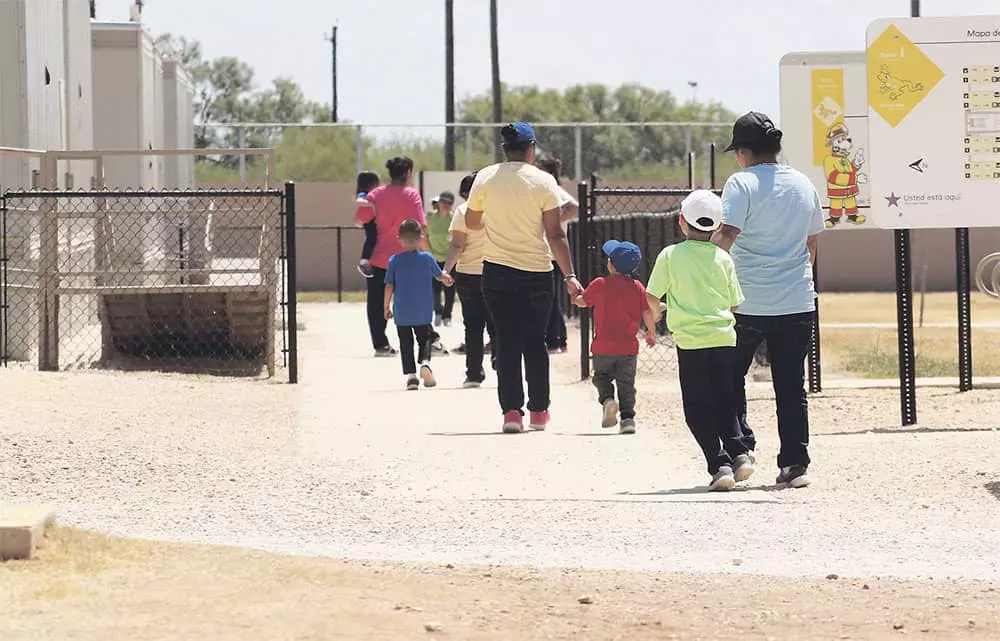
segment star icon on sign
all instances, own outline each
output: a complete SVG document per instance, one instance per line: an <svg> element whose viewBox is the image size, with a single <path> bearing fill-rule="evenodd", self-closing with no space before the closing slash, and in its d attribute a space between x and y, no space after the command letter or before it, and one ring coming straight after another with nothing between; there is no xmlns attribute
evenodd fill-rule
<svg viewBox="0 0 1000 641"><path fill-rule="evenodd" d="M888 206L894 206L898 207L898 203L901 197L896 196L893 191L890 195L884 198L888 201Z"/></svg>

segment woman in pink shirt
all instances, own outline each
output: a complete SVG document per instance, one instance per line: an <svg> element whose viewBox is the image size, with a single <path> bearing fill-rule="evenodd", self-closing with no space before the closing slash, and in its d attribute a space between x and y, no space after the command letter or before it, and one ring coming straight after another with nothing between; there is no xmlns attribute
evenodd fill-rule
<svg viewBox="0 0 1000 641"><path fill-rule="evenodd" d="M426 218L420 193L411 186L414 163L409 157L394 157L386 163L391 183L374 188L365 198L375 207L362 206L356 210L356 219L363 224L374 219L377 231L377 238L370 262L373 274L367 281L367 315L375 356L394 356L396 351L389 343L386 333L386 321L384 314L385 277L389 258L403 249L398 239L400 224L407 219L415 220L426 230Z"/></svg>

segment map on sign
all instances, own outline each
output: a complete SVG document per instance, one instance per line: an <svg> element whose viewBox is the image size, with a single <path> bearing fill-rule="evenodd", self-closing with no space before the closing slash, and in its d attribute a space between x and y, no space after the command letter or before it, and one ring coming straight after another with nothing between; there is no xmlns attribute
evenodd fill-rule
<svg viewBox="0 0 1000 641"><path fill-rule="evenodd" d="M792 53L783 57L780 64L781 124L783 131L783 160L809 177L824 200L827 229L836 230L873 228L868 212L870 197L866 159L868 107L867 103L865 54L861 52L838 53Z"/></svg>
<svg viewBox="0 0 1000 641"><path fill-rule="evenodd" d="M872 199L870 213L876 226L891 228L943 228L1000 226L1000 215L991 212L1000 196L1000 16L968 17L889 19L873 22L867 30L867 74L871 187Z"/></svg>

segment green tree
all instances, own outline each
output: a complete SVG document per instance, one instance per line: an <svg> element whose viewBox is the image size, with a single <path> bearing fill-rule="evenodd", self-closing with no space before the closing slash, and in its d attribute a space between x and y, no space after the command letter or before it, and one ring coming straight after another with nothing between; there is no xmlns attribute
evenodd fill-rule
<svg viewBox="0 0 1000 641"><path fill-rule="evenodd" d="M541 122L623 123L688 122L692 121L730 123L736 116L717 103L678 103L672 93L634 84L625 84L613 89L600 84L574 85L563 91L533 87L503 87L503 119ZM582 132L583 168L586 173L595 172L616 178L622 168L649 167L651 171L642 172L648 177L660 167L664 174L675 173L676 167L685 167L688 144L686 132L682 127L636 126L627 127L585 127ZM540 128L538 133L543 151L562 157L570 167L575 151L573 128ZM492 100L490 94L486 93L464 99L459 105L460 120L464 122L486 122L492 120ZM691 149L699 154L708 142L722 143L728 135L725 126L716 129L692 128ZM494 132L483 129L476 132L474 144L478 150L492 149Z"/></svg>
<svg viewBox="0 0 1000 641"><path fill-rule="evenodd" d="M194 86L196 123L239 123L252 122L297 123L322 120L324 111L329 111L325 106L308 101L298 84L287 78L277 78L265 89L256 89L254 70L250 65L234 57L224 57L205 61L199 42L165 34L156 39L157 47L165 57L177 60L182 63L191 75ZM195 145L199 148L223 147L236 148L242 144L247 147L274 147L282 138L282 131L253 128L244 131L242 137L237 129L215 130L204 127L196 127ZM238 165L238 158L233 156L202 159L232 169Z"/></svg>

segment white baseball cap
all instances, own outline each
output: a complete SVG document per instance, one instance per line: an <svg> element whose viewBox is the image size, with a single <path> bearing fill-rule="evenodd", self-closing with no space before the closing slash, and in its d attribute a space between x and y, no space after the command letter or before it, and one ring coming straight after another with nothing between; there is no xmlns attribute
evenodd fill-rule
<svg viewBox="0 0 1000 641"><path fill-rule="evenodd" d="M690 193L681 203L681 214L687 223L696 230L704 232L711 232L716 230L722 222L722 201L720 197L709 190L699 189Z"/></svg>

